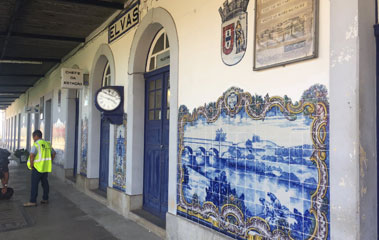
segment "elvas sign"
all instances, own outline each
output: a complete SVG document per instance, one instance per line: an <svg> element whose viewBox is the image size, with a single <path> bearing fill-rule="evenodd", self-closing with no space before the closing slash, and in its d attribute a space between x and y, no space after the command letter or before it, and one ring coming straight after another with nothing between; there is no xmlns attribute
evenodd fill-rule
<svg viewBox="0 0 379 240"><path fill-rule="evenodd" d="M139 23L140 13L139 11L140 1L138 1L132 5L129 9L112 23L108 28L108 42L110 43L117 39L127 32Z"/></svg>

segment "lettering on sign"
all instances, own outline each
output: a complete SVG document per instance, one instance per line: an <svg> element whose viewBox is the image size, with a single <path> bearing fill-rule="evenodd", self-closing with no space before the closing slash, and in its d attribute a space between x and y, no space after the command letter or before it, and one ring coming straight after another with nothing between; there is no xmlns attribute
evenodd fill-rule
<svg viewBox="0 0 379 240"><path fill-rule="evenodd" d="M166 66L170 64L170 51L165 51L167 52L162 53L157 56L157 68L160 68Z"/></svg>
<svg viewBox="0 0 379 240"><path fill-rule="evenodd" d="M61 77L62 81L61 83L61 87L67 89L81 89L83 86L83 78L84 80L83 74L83 70L77 69L62 68L61 73Z"/></svg>
<svg viewBox="0 0 379 240"><path fill-rule="evenodd" d="M108 28L108 42L110 43L114 41L126 33L135 26L139 23L140 13L139 11L140 1L138 1L130 7L126 12L114 21Z"/></svg>

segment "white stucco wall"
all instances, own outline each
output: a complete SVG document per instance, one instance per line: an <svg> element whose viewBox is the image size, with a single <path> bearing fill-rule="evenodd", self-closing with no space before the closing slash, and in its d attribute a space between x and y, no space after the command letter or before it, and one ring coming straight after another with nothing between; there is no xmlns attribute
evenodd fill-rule
<svg viewBox="0 0 379 240"><path fill-rule="evenodd" d="M254 19L254 2L250 3L248 9L248 42L246 54L243 59L238 65L231 67L224 65L221 59L221 18L217 10L222 5L223 1L184 1L159 0L161 1L141 2L141 19L152 7L161 7L167 10L172 16L177 28L180 48L179 57L179 104L184 104L191 109L216 99L227 89L232 86L236 86L252 93L263 95L267 94L280 96L287 95L295 101L299 100L304 90L317 82L329 86L329 71L330 5L329 1L320 1L320 11L319 58L259 72L252 70L253 63ZM105 30L84 46L75 54L67 59L44 78L39 81L35 86L7 109L7 118L12 117L23 111L25 105L32 106L39 104L40 97L49 93L53 93L53 126L59 120L64 123L65 109L63 101L60 113L57 107L57 95L60 84L60 68L65 67L71 67L76 64L87 73L91 73L93 59L96 52L101 44L107 44L107 33ZM116 64L116 71L115 84L126 86L130 49L136 28L135 28L110 45ZM88 99L83 99L81 112L82 118L91 112L87 107ZM65 91L62 91L62 99L65 99ZM125 87L125 96L127 99L127 91ZM23 130L22 138L26 137ZM194 95L203 97L193 97ZM125 109L127 113L127 103Z"/></svg>
<svg viewBox="0 0 379 240"><path fill-rule="evenodd" d="M161 0L157 1L141 1L141 20L151 8L161 7L170 13L175 23L179 42L179 87L178 99L179 105L185 105L190 109L201 106L205 103L216 101L218 97L230 87L235 86L259 95L282 96L286 95L294 101L298 101L304 91L314 84L323 84L329 89L331 77L342 78L345 74L331 72L331 68L338 68L342 63L344 68L348 68L357 77L357 70L348 67L355 65L357 55L349 53L349 49L339 48L339 37L331 38L331 10L334 14L332 19L336 20L341 16L336 7L331 9L330 1L320 0L319 47L319 58L261 71L253 71L254 43L254 1L250 2L248 9L248 42L246 54L240 63L232 67L226 66L221 59L221 18L217 10L223 4L224 0L211 1L195 0L190 1L180 0ZM101 44L107 44L107 34L105 30L84 46L80 47L79 51L67 59L13 104L6 111L7 119L23 112L21 120L21 146L26 146L26 115L24 111L25 105L32 106L39 104L40 97L50 95L53 100L53 125L59 122L65 125L67 117L67 90L62 90L62 105L60 110L57 106L57 97L60 86L60 68L65 67L71 67L75 65L89 73L93 71L93 64L95 55ZM137 27L110 45L115 64L115 85L125 85L125 99L128 98L127 82L129 78L129 56ZM356 216L357 207L354 201L358 201L359 196L353 196L350 202L342 203L342 199L331 190L333 203L331 217L339 220L336 225L331 226L333 236L334 227L341 229L346 222L357 223L348 219L350 215ZM95 109L91 107L93 99L89 99L90 86L81 91L81 101L80 118L89 117ZM347 185L358 187L358 172L354 172L355 179L347 178L343 173L331 179L333 186L341 185L339 191L344 191L340 181L345 180ZM331 167L341 171L340 165L333 164L333 157L340 159L348 157L351 152L346 145L338 152L332 153ZM351 11L348 20L352 22L343 25L339 23L334 28L343 27L340 33L348 33L349 27L354 26L355 5L351 5ZM349 172L358 167L353 158L343 171ZM169 198L176 199L176 183L171 185ZM337 93L338 86L335 82L334 89L335 97L347 97L342 93ZM94 168L89 174L92 179L98 177L98 169ZM341 207L346 205L352 209L344 217ZM358 134L355 130L348 137L358 140ZM343 232L347 236L359 230L352 227L350 231ZM356 119L350 119L344 123L357 125ZM340 110L337 105L331 108L337 115ZM345 114L353 114L357 117L357 109L352 113L346 108ZM110 165L113 166L113 151L110 152ZM109 184L112 184L112 168L110 167ZM351 143L352 148L359 151L356 143ZM115 139L111 136L111 149L112 151ZM330 38L334 41L334 47L331 51ZM352 79L348 83L354 85L357 79ZM90 146L88 152L99 150ZM345 59L354 57L347 65ZM125 110L128 114L128 104L125 102ZM335 142L341 139L331 135ZM91 136L98 137L97 132ZM354 103L358 100L353 97ZM334 124L339 122L334 119ZM132 187L127 184L127 189ZM332 56L335 50L336 56ZM343 128L337 128L342 132ZM336 132L331 134L340 134Z"/></svg>

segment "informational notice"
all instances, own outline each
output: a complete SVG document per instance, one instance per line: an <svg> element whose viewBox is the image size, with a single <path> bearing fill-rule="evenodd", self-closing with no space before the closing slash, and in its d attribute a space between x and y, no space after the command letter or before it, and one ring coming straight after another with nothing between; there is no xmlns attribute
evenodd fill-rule
<svg viewBox="0 0 379 240"><path fill-rule="evenodd" d="M140 3L138 0L137 2L133 4L130 8L126 10L124 14L123 14L114 21L108 28L108 42L110 43L117 39L126 33L139 23L140 14L139 9Z"/></svg>
<svg viewBox="0 0 379 240"><path fill-rule="evenodd" d="M84 80L83 74L83 70L77 69L66 68L62 68L61 71L61 87L64 89L79 89L83 88L83 78Z"/></svg>
<svg viewBox="0 0 379 240"><path fill-rule="evenodd" d="M254 69L257 70L278 66L311 58L317 57L317 47L318 5L318 0L257 0L256 13L255 54Z"/></svg>

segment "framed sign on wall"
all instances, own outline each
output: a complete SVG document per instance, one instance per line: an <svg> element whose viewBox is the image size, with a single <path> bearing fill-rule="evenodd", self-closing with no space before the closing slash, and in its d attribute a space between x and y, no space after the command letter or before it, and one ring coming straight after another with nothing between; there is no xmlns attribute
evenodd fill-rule
<svg viewBox="0 0 379 240"><path fill-rule="evenodd" d="M260 0L256 0L255 36L254 70L261 70L273 67L286 65L292 63L314 58L318 57L318 16L319 0L278 0L274 1Z"/></svg>

